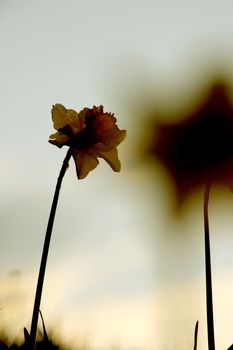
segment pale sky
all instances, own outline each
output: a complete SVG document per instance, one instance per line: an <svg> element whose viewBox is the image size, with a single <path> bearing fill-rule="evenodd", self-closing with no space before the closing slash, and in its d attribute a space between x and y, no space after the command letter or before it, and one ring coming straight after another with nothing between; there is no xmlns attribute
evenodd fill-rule
<svg viewBox="0 0 233 350"><path fill-rule="evenodd" d="M63 183L54 227L41 306L46 323L56 334L72 344L88 340L93 349L108 349L114 345L117 349L166 350L192 350L195 321L200 320L198 350L206 349L206 334L202 197L198 193L192 211L188 211L179 220L171 216L170 186L164 182L158 167L152 168L150 162L142 162L138 149L146 134L142 110L150 104L160 100L160 108L171 110L181 107L199 87L198 83L214 71L222 71L233 82L233 2L229 0L164 1L154 0L81 0L0 0L0 64L1 138L0 213L1 219L0 256L0 320L13 336L20 336L24 326L30 327L35 288L45 230L55 184L65 153L48 143L48 137L53 131L50 111L53 104L59 103L76 110L103 104L106 111L115 113L120 129L127 129L127 139L118 147L123 169L120 174L114 173L104 161L83 181L77 180L72 161ZM216 337L216 348L226 350L232 343L233 306L232 295L233 291L232 220L233 200L232 193L225 188L219 196L218 189L213 189L210 205Z"/></svg>

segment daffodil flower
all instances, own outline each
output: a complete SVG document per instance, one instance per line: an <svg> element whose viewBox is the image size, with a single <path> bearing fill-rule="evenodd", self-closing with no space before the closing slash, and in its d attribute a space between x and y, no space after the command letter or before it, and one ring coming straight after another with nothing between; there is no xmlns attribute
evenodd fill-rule
<svg viewBox="0 0 233 350"><path fill-rule="evenodd" d="M103 158L111 167L114 171L119 172L121 167L118 157L117 146L123 141L126 136L126 130L120 130L116 124L116 119L112 113L107 113L103 111L103 105L91 108L85 108L78 113L71 109L67 109L61 104L55 104L52 109L52 119L57 132L51 135L49 139L50 143L60 148L66 145L69 147L60 170L50 211L41 260L34 303L30 334L25 328L25 343L28 350L35 350L37 327L44 279L50 243L57 205L62 182L71 157L72 156L75 162L78 179L82 179L86 177L90 171L94 169L99 163L98 158Z"/></svg>
<svg viewBox="0 0 233 350"><path fill-rule="evenodd" d="M121 168L121 164L118 158L118 152L116 147L123 141L126 136L126 130L120 130L116 124L116 119L113 114L104 112L102 105L97 107L93 105L93 109L85 108L78 113L74 110L65 108L62 104L55 104L52 109L52 119L57 132L51 135L49 139L50 143L60 148L64 146L69 146L76 166L76 170L78 179L82 179L86 177L90 171L94 169L99 163L98 158L103 158L111 167L115 172L119 172Z"/></svg>
<svg viewBox="0 0 233 350"><path fill-rule="evenodd" d="M222 184L228 184L232 190L233 168L233 104L227 86L224 82L219 81L213 85L206 99L182 120L170 125L160 124L157 128L156 136L150 150L152 155L159 159L165 166L171 175L176 186L178 197L178 205L182 204L188 195L198 187L205 184L204 201L204 220L205 254L206 286L206 295L207 317L208 349L214 350L215 346L213 306L210 241L208 210L209 196L211 185L214 182Z"/></svg>
<svg viewBox="0 0 233 350"><path fill-rule="evenodd" d="M164 164L174 182L177 193L178 205L183 204L188 196L194 191L210 180L216 183L227 185L233 189L233 107L226 84L219 82L212 86L209 93L204 101L200 104L184 118L172 124L167 124L161 123L156 128L156 136L150 148L150 153Z"/></svg>

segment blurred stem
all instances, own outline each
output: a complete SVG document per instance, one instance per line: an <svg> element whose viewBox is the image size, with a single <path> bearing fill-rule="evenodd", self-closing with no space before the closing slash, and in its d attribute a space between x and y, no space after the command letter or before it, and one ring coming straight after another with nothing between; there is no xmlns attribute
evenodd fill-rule
<svg viewBox="0 0 233 350"><path fill-rule="evenodd" d="M212 182L208 181L205 188L204 197L204 222L205 244L205 257L206 279L206 295L207 315L207 319L208 341L208 349L211 350L215 350L214 326L213 307L212 288L211 265L210 242L209 226L208 209L209 198L211 183Z"/></svg>
<svg viewBox="0 0 233 350"><path fill-rule="evenodd" d="M194 350L197 350L197 344L198 332L198 328L199 322L197 321L195 326L194 339Z"/></svg>
<svg viewBox="0 0 233 350"><path fill-rule="evenodd" d="M32 317L31 328L29 342L29 350L34 350L36 342L36 336L38 320L42 292L45 273L48 254L51 237L53 226L57 205L61 186L63 178L68 167L71 154L71 150L70 147L64 160L58 177L54 195L47 226L44 243L40 266L35 297L34 306Z"/></svg>

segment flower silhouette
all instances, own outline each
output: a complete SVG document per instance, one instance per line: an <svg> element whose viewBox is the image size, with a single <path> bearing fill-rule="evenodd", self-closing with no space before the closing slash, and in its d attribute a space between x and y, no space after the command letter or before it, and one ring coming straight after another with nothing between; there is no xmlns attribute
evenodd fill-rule
<svg viewBox="0 0 233 350"><path fill-rule="evenodd" d="M94 169L98 165L99 161L98 158L103 158L111 167L115 171L119 173L121 166L118 156L118 152L116 147L123 141L126 136L126 130L120 130L116 124L116 119L112 113L107 113L103 111L103 106L93 106L93 109L85 108L78 113L74 110L65 108L62 104L55 104L52 109L52 119L57 132L51 135L49 139L50 143L60 148L65 145L70 147L73 158L76 166L76 170L78 179L82 179L86 177L90 171Z"/></svg>
<svg viewBox="0 0 233 350"><path fill-rule="evenodd" d="M150 148L150 152L164 164L174 181L177 191L179 204L181 204L191 191L211 180L223 184L231 185L233 182L233 107L228 95L227 87L223 83L219 82L213 85L205 101L201 104L191 113L187 113L187 117L176 123L168 125L161 123L156 127L156 135Z"/></svg>

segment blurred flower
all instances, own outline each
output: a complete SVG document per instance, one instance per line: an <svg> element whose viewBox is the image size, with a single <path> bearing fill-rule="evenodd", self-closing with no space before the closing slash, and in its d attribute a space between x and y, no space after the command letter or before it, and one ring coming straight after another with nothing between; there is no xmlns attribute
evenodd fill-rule
<svg viewBox="0 0 233 350"><path fill-rule="evenodd" d="M70 147L74 161L75 161L77 175L79 179L85 178L91 170L93 170L99 163L98 158L103 158L111 167L114 171L119 172L121 167L118 157L117 146L123 141L126 136L126 130L120 130L116 124L116 119L113 114L104 112L103 110L103 106L93 106L93 109L85 108L79 112L79 113L71 109L66 109L62 104L56 104L52 109L52 119L57 132L51 135L49 141L52 144L60 148L65 145Z"/></svg>
<svg viewBox="0 0 233 350"><path fill-rule="evenodd" d="M192 112L187 113L186 118L173 124L167 125L160 123L155 129L156 136L154 137L150 150L153 156L159 159L166 167L174 180L177 190L179 204L181 204L187 195L199 186L204 184L209 180L224 184L233 185L233 107L228 95L226 87L223 83L217 83L212 86L206 99Z"/></svg>

